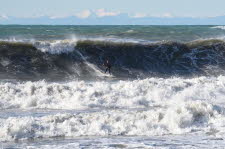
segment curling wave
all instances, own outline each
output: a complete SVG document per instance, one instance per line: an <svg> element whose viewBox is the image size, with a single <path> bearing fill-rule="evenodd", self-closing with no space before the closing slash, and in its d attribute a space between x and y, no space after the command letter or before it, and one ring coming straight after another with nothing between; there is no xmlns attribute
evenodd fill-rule
<svg viewBox="0 0 225 149"><path fill-rule="evenodd" d="M87 40L73 41L36 42L32 44L22 43L0 42L0 79L16 79L31 80L34 78L38 80L41 79L53 80L54 79L59 80L75 78L100 78L105 75L103 74L104 68L102 65L106 58L110 60L113 66L113 76L120 78L143 78L151 76L166 77L176 75L184 76L203 75L219 75L224 74L225 59L225 42L217 39L212 39L208 40L200 40L187 43L167 42L147 43L116 42Z"/></svg>

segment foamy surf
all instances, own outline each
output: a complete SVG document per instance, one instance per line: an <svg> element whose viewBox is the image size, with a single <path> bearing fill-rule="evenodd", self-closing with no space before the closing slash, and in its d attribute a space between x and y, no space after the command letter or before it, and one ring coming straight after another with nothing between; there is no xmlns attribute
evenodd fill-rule
<svg viewBox="0 0 225 149"><path fill-rule="evenodd" d="M224 130L224 126L225 118L223 108L220 109L212 105L202 101L189 101L182 104L168 105L165 107L157 107L146 109L128 110L130 109L117 109L88 112L79 112L74 114L71 112L60 112L55 114L50 112L43 115L36 112L29 116L29 111L22 116L13 115L7 118L0 118L0 131L1 129L0 140L3 141L26 140L41 138L44 139L64 137L69 138L75 138L85 136L105 137L118 136L149 136L182 135L207 135L217 138L224 138L225 133Z"/></svg>
<svg viewBox="0 0 225 149"><path fill-rule="evenodd" d="M157 108L146 110L135 110L131 111L127 110L114 110L97 112L73 114L65 113L52 114L44 116L34 116L13 117L0 119L1 126L0 127L1 132L0 139L2 141L20 140L29 139L42 138L65 137L95 136L116 136L120 135L129 136L144 136L176 134L185 134L197 131L199 133L216 133L216 135L224 135L223 126L225 119L224 115L218 114L219 111L213 110L212 106L199 102L190 102L185 105L180 105L175 108L169 107L165 109ZM215 126L218 131L212 132Z"/></svg>
<svg viewBox="0 0 225 149"><path fill-rule="evenodd" d="M42 81L37 82L13 83L1 83L0 87L1 109L0 128L1 132L0 139L2 141L25 140L43 138L67 137L72 138L87 136L105 137L112 136L151 136L174 135L206 135L215 136L222 139L225 135L223 122L225 122L224 99L224 94L225 76L218 77L202 77L189 79L175 78L166 79L160 78L151 78L142 80L126 81L106 82L102 81L92 82L77 81L65 83L53 83ZM14 108L18 113L13 115Z"/></svg>
<svg viewBox="0 0 225 149"><path fill-rule="evenodd" d="M206 102L207 104L214 105L218 105L222 110L224 102L223 98L225 90L224 91L225 78L221 76L219 77L204 77L189 79L175 78L167 79L153 78L141 80L127 81L118 81L112 82L98 81L94 82L74 81L66 83L53 83L42 81L36 82L14 83L1 83L0 88L1 106L0 104L1 109L28 109L32 108L39 109L61 109L76 110L102 108L150 108L156 106L162 107L181 105L187 102L196 101Z"/></svg>

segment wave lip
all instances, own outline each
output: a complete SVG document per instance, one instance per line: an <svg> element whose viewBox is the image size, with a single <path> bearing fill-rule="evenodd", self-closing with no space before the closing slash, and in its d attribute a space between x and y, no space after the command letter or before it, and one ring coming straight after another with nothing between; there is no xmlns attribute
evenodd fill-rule
<svg viewBox="0 0 225 149"><path fill-rule="evenodd" d="M215 26L210 28L219 29L225 30L225 26Z"/></svg>
<svg viewBox="0 0 225 149"><path fill-rule="evenodd" d="M34 47L35 47L43 52L45 52L53 54L69 53L73 51L74 51L74 49L76 45L76 41L74 40L57 40L53 41L47 41L49 42L43 41L36 42L34 43Z"/></svg>

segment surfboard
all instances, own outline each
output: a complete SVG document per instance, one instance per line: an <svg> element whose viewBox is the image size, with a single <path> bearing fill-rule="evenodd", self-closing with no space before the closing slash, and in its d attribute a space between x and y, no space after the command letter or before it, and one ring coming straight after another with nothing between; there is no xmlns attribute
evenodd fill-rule
<svg viewBox="0 0 225 149"><path fill-rule="evenodd" d="M106 77L112 78L115 77L111 74L107 74L103 76Z"/></svg>

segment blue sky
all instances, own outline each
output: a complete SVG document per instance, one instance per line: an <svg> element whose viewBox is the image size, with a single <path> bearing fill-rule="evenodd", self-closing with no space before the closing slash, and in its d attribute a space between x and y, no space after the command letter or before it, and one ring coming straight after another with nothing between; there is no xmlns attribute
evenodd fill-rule
<svg viewBox="0 0 225 149"><path fill-rule="evenodd" d="M127 13L133 17L156 16L167 17L180 16L203 17L220 16L225 15L225 0L0 0L0 15L5 16L26 17L43 16L62 17L67 16L71 16L75 15L84 18L89 16L94 13L101 17L102 16L110 16L117 15L121 13Z"/></svg>

